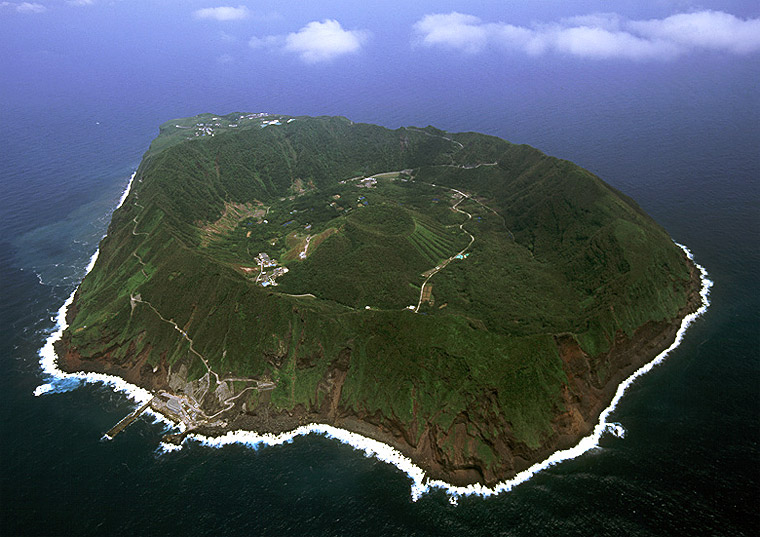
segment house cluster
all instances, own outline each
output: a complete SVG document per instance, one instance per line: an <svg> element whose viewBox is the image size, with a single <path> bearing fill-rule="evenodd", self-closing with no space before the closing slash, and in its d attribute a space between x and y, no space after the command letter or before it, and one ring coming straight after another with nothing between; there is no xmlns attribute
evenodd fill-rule
<svg viewBox="0 0 760 537"><path fill-rule="evenodd" d="M277 266L277 262L271 259L267 254L262 252L257 255L255 259L258 264L263 268L269 268L267 267Z"/></svg>
<svg viewBox="0 0 760 537"><path fill-rule="evenodd" d="M272 114L266 113L250 113L252 114L247 114L241 115L239 119L241 120L246 119L250 120L252 119L256 119L270 116Z"/></svg>
<svg viewBox="0 0 760 537"><path fill-rule="evenodd" d="M217 122L215 123L196 123L196 127L195 134L196 137L201 136L214 136L214 129L223 125Z"/></svg>
<svg viewBox="0 0 760 537"><path fill-rule="evenodd" d="M194 127L184 126L178 124L174 127L182 129L195 129L194 135L197 137L206 136L215 136L217 128L237 128L242 121L249 120L261 120L260 126L263 128L272 125L283 125L282 121L278 118L272 119L272 115L268 113L254 113L241 115L236 120L232 118L231 123L222 123L223 119L219 117L212 117L209 122L202 122L196 123ZM294 122L296 118L289 118L286 123Z"/></svg>
<svg viewBox="0 0 760 537"><path fill-rule="evenodd" d="M277 118L273 119L263 119L272 117L272 114L266 113L257 113L253 114L248 114L240 116L240 121L244 120L257 119L262 119L260 126L263 128L270 125L276 126L277 125L282 125L281 119ZM291 118L286 121L286 123L290 123L297 120L295 118Z"/></svg>
<svg viewBox="0 0 760 537"><path fill-rule="evenodd" d="M255 261L260 265L260 271L256 280L262 287L273 286L277 286L276 278L288 272L286 267L279 266L277 262L271 259L267 254L262 252L256 256Z"/></svg>
<svg viewBox="0 0 760 537"><path fill-rule="evenodd" d="M370 188L375 187L377 183L377 179L374 177L370 177L362 179L357 183L357 187L364 188Z"/></svg>

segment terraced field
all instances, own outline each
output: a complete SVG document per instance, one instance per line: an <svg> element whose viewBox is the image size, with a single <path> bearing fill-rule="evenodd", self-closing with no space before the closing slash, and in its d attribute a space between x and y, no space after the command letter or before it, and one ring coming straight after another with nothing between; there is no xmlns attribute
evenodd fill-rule
<svg viewBox="0 0 760 537"><path fill-rule="evenodd" d="M409 241L416 250L434 265L440 261L453 255L466 244L466 238L458 228L447 228L439 223L420 217L415 217L415 227L413 232L407 237Z"/></svg>

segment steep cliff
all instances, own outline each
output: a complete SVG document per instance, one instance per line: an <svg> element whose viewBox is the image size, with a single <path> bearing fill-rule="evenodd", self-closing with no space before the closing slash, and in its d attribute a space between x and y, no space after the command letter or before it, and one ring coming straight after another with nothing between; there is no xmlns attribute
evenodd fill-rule
<svg viewBox="0 0 760 537"><path fill-rule="evenodd" d="M140 165L127 200L114 215L97 262L78 289L58 351L62 368L112 372L187 406L189 428L217 434L232 427L277 432L311 421L333 424L394 444L432 475L458 484L500 481L587 433L623 378L670 344L682 316L697 308L699 279L683 253L635 203L583 169L530 148L480 134L450 134L430 127L390 130L345 119L233 114L221 117L206 115L168 122Z"/></svg>

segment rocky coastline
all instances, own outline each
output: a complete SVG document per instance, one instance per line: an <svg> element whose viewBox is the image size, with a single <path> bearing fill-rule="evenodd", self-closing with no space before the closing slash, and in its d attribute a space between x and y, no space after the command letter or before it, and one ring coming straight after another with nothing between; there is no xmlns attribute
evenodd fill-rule
<svg viewBox="0 0 760 537"><path fill-rule="evenodd" d="M230 431L245 430L263 433L280 434L310 423L326 424L353 432L391 446L410 459L425 472L427 477L458 486L477 484L493 486L546 459L553 453L573 446L594 429L602 412L610 403L620 384L643 365L650 362L673 343L684 317L698 310L702 303L701 292L703 285L698 267L688 259L691 275L687 303L673 319L657 322L649 322L638 328L630 339L619 331L609 352L593 357L586 355L571 334L557 334L555 339L567 378L562 390L562 410L558 409L552 424L553 433L545 437L538 448L532 449L510 437L499 438L490 445L500 460L498 471L489 470L476 459L465 457L462 450L457 450L458 457L451 457L439 446L446 434L435 425L427 424L423 433L416 442L413 434L397 421L378 414L364 414L342 407L339 403L341 386L349 366L347 359L342 365L339 360L331 374L332 394L318 409L308 409L300 405L289 411L277 411L264 404L251 411L241 402L225 412L222 426L185 427L183 433L167 435L166 441L181 443L189 433L215 438ZM178 373L162 363L154 368L146 364L150 349L134 354L128 364L117 365L109 361L110 348L93 357L81 357L65 335L55 345L59 367L66 372L92 372L113 375L152 392L191 393L198 388L191 383L178 383ZM465 431L481 429L474 416L462 416L452 425ZM221 404L205 397L202 408L209 414L220 411ZM67 319L71 322L77 311L77 295L67 312ZM152 405L155 411L166 413L166 406ZM167 418L175 422L182 420L179 416L168 414ZM460 435L460 443L467 441L466 435ZM600 378L601 369L608 372Z"/></svg>

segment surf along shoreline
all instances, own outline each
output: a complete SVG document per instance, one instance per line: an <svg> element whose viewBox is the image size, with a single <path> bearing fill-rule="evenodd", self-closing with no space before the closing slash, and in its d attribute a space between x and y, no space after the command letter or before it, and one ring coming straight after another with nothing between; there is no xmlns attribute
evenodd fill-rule
<svg viewBox="0 0 760 537"><path fill-rule="evenodd" d="M378 431L358 420L344 420L342 424L361 431L366 435L328 424L318 423L281 427L291 429L286 432L257 432L244 429L231 430L217 436L211 430L206 435L195 432L186 435L185 441L195 441L205 446L221 447L235 442L252 447L283 444L308 434L320 434L351 446L365 454L395 466L412 480L411 493L413 501L433 489L442 489L454 504L460 496L476 495L486 497L503 493L526 481L539 472L562 461L573 459L599 446L600 439L606 432L621 437L626 433L620 424L609 421L609 417L630 385L639 377L647 373L679 346L689 326L709 308L709 291L713 284L704 268L696 263L687 247L676 243L684 252L692 266L694 280L699 280L699 291L692 294L680 321L658 323L650 335L656 339L654 343L639 339L646 334L635 333L633 343L644 341L643 345L632 344L627 350L628 362L604 387L588 417L575 426L583 434L566 434L558 436L552 447L516 458L520 469L513 477L488 486L479 483L465 484L451 483L442 478L444 473L433 470L426 470L414 463L406 446L399 444L392 435ZM62 391L59 387L69 382L102 383L126 395L140 406L154 398L150 391L125 380L120 376L99 372L66 372L61 369L55 347L67 326L66 316L77 291L77 286L58 311L55 328L39 352L41 370L47 381L34 390L35 396ZM147 411L156 419L184 433L184 424L175 422L149 407ZM128 197L136 172L131 177L116 207L120 208ZM160 448L165 451L181 450L181 445L162 443ZM99 254L98 249L90 259L85 274L92 270ZM383 441L368 436L381 437Z"/></svg>

